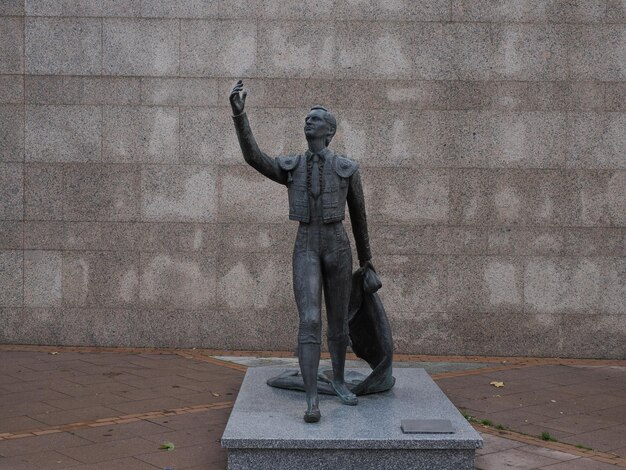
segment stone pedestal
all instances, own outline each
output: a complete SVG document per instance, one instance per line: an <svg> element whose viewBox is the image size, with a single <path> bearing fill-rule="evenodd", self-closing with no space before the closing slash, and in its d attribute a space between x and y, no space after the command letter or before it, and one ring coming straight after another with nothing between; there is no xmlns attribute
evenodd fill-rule
<svg viewBox="0 0 626 470"><path fill-rule="evenodd" d="M301 470L324 469L358 470L407 469L461 470L474 468L475 449L482 447L482 438L469 424L422 368L395 369L396 385L392 390L379 394L359 397L359 404L355 407L343 405L333 396L320 395L321 422L313 424L304 423L302 417L306 406L303 393L269 387L265 381L279 373L281 369L273 367L257 367L248 370L222 438L222 446L228 449L228 470L263 469L281 470L294 469ZM402 419L447 419L452 423L454 434L404 434L401 429Z"/></svg>

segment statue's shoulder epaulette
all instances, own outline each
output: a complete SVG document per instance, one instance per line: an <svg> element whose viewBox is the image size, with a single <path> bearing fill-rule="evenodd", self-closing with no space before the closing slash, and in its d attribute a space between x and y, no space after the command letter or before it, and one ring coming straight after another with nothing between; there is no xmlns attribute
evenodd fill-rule
<svg viewBox="0 0 626 470"><path fill-rule="evenodd" d="M355 161L342 156L337 155L335 159L334 167L337 174L342 177L347 178L351 176L355 173L358 168L358 163Z"/></svg>
<svg viewBox="0 0 626 470"><path fill-rule="evenodd" d="M288 155L290 156L279 157L277 158L278 164L282 170L287 171L291 171L295 169L300 162L301 156L299 155Z"/></svg>

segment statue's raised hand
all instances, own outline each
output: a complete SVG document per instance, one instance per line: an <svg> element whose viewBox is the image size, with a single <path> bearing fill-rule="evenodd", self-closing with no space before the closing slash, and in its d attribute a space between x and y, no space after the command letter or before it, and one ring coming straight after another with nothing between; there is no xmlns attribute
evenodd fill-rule
<svg viewBox="0 0 626 470"><path fill-rule="evenodd" d="M243 113L245 104L245 100L248 92L243 89L243 80L238 80L234 86L229 97L232 109L233 115L235 116Z"/></svg>

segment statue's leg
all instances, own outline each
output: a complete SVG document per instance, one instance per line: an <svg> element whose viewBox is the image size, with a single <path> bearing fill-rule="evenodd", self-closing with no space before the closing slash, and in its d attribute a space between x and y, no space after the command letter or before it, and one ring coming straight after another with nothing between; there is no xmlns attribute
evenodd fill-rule
<svg viewBox="0 0 626 470"><path fill-rule="evenodd" d="M321 275L321 263L318 255L311 251L303 250L299 251L297 242L293 258L293 287L299 314L298 357L306 395L307 409L303 419L308 422L316 422L320 420L319 402L317 390L317 379L320 356L321 330L321 294L322 290Z"/></svg>
<svg viewBox="0 0 626 470"><path fill-rule="evenodd" d="M333 370L333 378L332 385L338 396L344 404L356 405L358 401L356 397L345 384L344 371L347 346L349 342L347 320L351 289L352 269L352 256L348 240L342 225L336 227L337 236L335 240L337 249L325 254L323 258L324 292L328 322L328 344Z"/></svg>

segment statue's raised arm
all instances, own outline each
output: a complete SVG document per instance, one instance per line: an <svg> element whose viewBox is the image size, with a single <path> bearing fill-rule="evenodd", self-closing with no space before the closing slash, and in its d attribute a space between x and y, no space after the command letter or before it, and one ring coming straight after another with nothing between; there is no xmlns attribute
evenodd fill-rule
<svg viewBox="0 0 626 470"><path fill-rule="evenodd" d="M283 184L287 184L287 173L281 169L277 161L261 151L254 137L246 114L244 110L247 93L244 89L242 80L238 80L232 90L229 97L233 114L233 119L238 138L243 155L246 162L262 174L276 182Z"/></svg>

